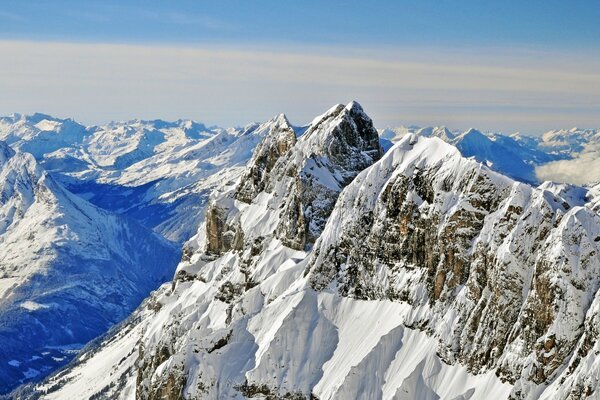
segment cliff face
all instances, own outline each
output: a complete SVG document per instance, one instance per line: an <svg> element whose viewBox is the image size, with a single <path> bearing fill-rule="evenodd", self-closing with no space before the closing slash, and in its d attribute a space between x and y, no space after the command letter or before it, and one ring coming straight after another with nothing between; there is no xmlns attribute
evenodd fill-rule
<svg viewBox="0 0 600 400"><path fill-rule="evenodd" d="M341 295L365 300L384 299L408 302L416 310L426 309L407 322L437 337L440 344L439 353L447 363L462 362L475 374L492 368L500 378L515 384L514 397L530 395L536 386L555 378L580 345L582 336L590 336L585 328L588 311L598 290L600 217L586 206L571 206L567 200L548 190L514 182L461 157L457 150L437 140L407 137L377 164L359 176L343 193L311 257L309 269L311 286L317 290L334 287Z"/></svg>
<svg viewBox="0 0 600 400"><path fill-rule="evenodd" d="M270 121L269 132L268 134L257 147L253 154L250 164L241 182L236 191L235 197L239 200L246 203L251 203L255 196L266 188L269 179L269 175L279 158L285 155L296 143L296 134L285 115L281 114Z"/></svg>
<svg viewBox="0 0 600 400"><path fill-rule="evenodd" d="M301 260L320 234L340 192L359 172L379 159L382 155L377 133L371 121L356 102L346 106L338 105L313 121L302 136L298 138L285 116L281 115L263 125L269 132L258 146L240 183L214 196L207 210L205 232L198 247L206 249L206 254L192 256L189 265L181 266L175 288L185 280L216 281L214 293L200 301L217 302L223 310L227 327L209 334L205 339L206 358L222 359L214 352L235 351L235 346L227 346L229 342L238 338L241 321L239 307L251 290L263 282L279 267L278 261ZM164 377L156 380L152 377L160 364L178 355L181 350L175 343L183 331L175 329L161 335L159 344L145 348L137 378L136 390L141 399L165 396L165 387L184 387L187 381L186 368L173 367ZM236 389L230 384L214 388L214 381L220 379L210 370L212 386L203 381L201 386L211 395L235 389L247 395L259 394L273 389L238 381ZM207 278L204 273L214 267L216 275ZM227 258L227 266L221 263ZM296 267L295 273L302 271Z"/></svg>
<svg viewBox="0 0 600 400"><path fill-rule="evenodd" d="M153 294L124 326L84 356L71 368L35 390L49 391L48 398L67 398L74 393L81 396L81 383L98 376L97 366L104 365L103 378L86 389L85 395L148 398L247 398L490 399L573 399L597 395L600 370L598 335L600 312L600 217L593 209L594 195L587 204L581 188L545 184L536 188L507 178L468 158L441 139L407 135L383 156L371 121L356 103L335 107L316 119L299 138L283 115L263 125L268 132L240 181L214 194L203 226L180 265L174 281Z"/></svg>

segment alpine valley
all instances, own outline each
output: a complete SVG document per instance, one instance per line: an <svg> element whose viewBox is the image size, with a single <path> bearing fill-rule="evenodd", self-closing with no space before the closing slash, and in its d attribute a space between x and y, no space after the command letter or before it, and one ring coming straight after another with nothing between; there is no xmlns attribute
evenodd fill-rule
<svg viewBox="0 0 600 400"><path fill-rule="evenodd" d="M133 121L86 127L76 122L40 114L0 117L0 391L12 399L453 399L567 399L600 398L600 188L591 181L556 183L539 179L550 170L572 163L600 147L600 129L553 130L539 137L468 130L462 133L442 127L398 127L378 130L358 102L334 106L305 126L293 126L283 113L264 123L226 129L188 121Z"/></svg>

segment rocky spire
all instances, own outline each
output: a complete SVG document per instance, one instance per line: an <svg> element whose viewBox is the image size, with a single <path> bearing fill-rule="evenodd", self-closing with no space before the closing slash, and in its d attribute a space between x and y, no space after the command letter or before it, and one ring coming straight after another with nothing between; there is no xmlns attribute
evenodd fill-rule
<svg viewBox="0 0 600 400"><path fill-rule="evenodd" d="M296 136L292 127L284 114L280 114L264 124L269 126L269 132L255 150L247 171L244 175L238 188L236 194L236 198L241 201L248 203L260 192L265 189L269 174L278 159L287 153L296 143Z"/></svg>
<svg viewBox="0 0 600 400"><path fill-rule="evenodd" d="M383 151L380 145L378 132L374 127L372 121L357 102L354 101L345 106L338 104L313 122L302 139L307 142L309 148L316 154L328 157L337 167L346 170L350 179L355 176L354 171L360 171L369 166L383 156Z"/></svg>

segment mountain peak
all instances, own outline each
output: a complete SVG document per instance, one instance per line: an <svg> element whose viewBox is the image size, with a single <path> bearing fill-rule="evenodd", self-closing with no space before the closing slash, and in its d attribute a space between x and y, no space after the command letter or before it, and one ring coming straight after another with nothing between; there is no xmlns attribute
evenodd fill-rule
<svg viewBox="0 0 600 400"><path fill-rule="evenodd" d="M362 107L358 102L353 100L345 106L345 109L351 112L360 112L364 113L364 111Z"/></svg>
<svg viewBox="0 0 600 400"><path fill-rule="evenodd" d="M284 113L280 113L271 120L275 122L276 123L285 126L291 126L287 117Z"/></svg>
<svg viewBox="0 0 600 400"><path fill-rule="evenodd" d="M484 134L480 131L474 128L470 128L464 133L465 137L467 135L482 135Z"/></svg>
<svg viewBox="0 0 600 400"><path fill-rule="evenodd" d="M33 114L25 117L28 121L37 122L39 122L43 120L47 120L58 121L59 119L43 113L35 113Z"/></svg>
<svg viewBox="0 0 600 400"><path fill-rule="evenodd" d="M371 121L358 103L352 102L346 106L336 105L314 121L299 139L283 113L258 128L269 131L257 147L234 195L236 200L252 205L259 194L264 194L260 201L272 195L270 208L281 210L278 216L276 235L288 247L301 250L312 243L320 233L340 191L359 173L383 156L383 152L379 144L379 136ZM223 218L231 213L225 209L227 201L223 200L208 210L207 237L218 238L219 229L236 225L235 221L228 222ZM208 241L208 249L216 253L229 249L230 245L223 246L218 240Z"/></svg>
<svg viewBox="0 0 600 400"><path fill-rule="evenodd" d="M330 108L324 113L314 118L310 125L310 126L315 127L319 125L322 121L337 117L337 116L344 115L352 114L356 115L361 114L368 118L361 105L356 101L352 101L345 105L340 103L335 105Z"/></svg>
<svg viewBox="0 0 600 400"><path fill-rule="evenodd" d="M269 120L263 124L269 128L269 135L272 131L276 134L281 131L290 131L288 130L294 131L293 127L284 113L280 113Z"/></svg>
<svg viewBox="0 0 600 400"><path fill-rule="evenodd" d="M337 164L347 169L354 169L357 163L362 165L361 170L380 158L384 154L379 142L379 134L373 125L372 121L357 102L354 101L345 106L339 104L333 107L320 117L316 118L300 140L306 142L311 152L329 157Z"/></svg>
<svg viewBox="0 0 600 400"><path fill-rule="evenodd" d="M297 141L295 132L284 113L280 114L263 124L256 130L269 129L263 140L257 147L251 160L249 168L236 194L236 198L241 201L250 202L256 194L266 188L269 173L274 167L276 162L291 149L295 147L296 153L293 158L299 162L295 168L302 168L301 163L312 157L322 157L332 162L336 167L348 172L349 177L343 177L346 172L335 175L344 181L355 175L355 171L360 171L380 158L383 154L379 141L378 131L373 127L372 122L358 103L354 101L345 106L341 104L336 105L320 116L315 118L304 134Z"/></svg>
<svg viewBox="0 0 600 400"><path fill-rule="evenodd" d="M451 140L455 138L455 136L446 126L443 126L439 127L434 130L437 137L439 137L444 140Z"/></svg>
<svg viewBox="0 0 600 400"><path fill-rule="evenodd" d="M265 189L268 180L268 176L277 161L293 147L296 143L296 134L289 122L284 114L280 114L263 124L257 130L268 130L264 138L255 150L250 162L250 166L240 184L236 193L236 198L241 201L250 203L257 193Z"/></svg>
<svg viewBox="0 0 600 400"><path fill-rule="evenodd" d="M317 125L320 121L329 117L333 115L338 115L341 110L345 108L346 107L342 104L336 104L329 109L324 113L314 118L310 125L313 126Z"/></svg>
<svg viewBox="0 0 600 400"><path fill-rule="evenodd" d="M491 141L490 137L484 134L480 131L473 128L470 128L465 132L459 135L460 141L464 143L468 143L471 145L488 145Z"/></svg>

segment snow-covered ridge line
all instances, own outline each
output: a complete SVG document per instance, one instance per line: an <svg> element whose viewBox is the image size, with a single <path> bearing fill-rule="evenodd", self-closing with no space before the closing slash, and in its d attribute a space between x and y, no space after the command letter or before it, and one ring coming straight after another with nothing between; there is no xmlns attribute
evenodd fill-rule
<svg viewBox="0 0 600 400"><path fill-rule="evenodd" d="M600 129L581 129L557 130L549 131L540 136L529 136L516 133L509 135L490 132L481 132L472 128L464 132L451 131L444 127L399 127L380 130L383 145L387 149L406 135L413 133L427 137L437 137L457 147L465 157L473 157L494 170L517 180L533 184L540 183L545 180L554 180L567 183L584 184L600 181L600 175L587 172L582 174L581 167L595 158L600 141Z"/></svg>
<svg viewBox="0 0 600 400"><path fill-rule="evenodd" d="M264 124L251 124L245 127L228 129L211 127L189 120L170 122L158 120L150 121L135 120L126 122L113 122L105 125L86 127L73 121L54 118L41 114L30 116L17 116L0 118L0 139L8 142L13 148L32 153L36 158L59 182L95 205L137 220L170 240L183 243L193 235L200 223L209 193L223 181L233 179L250 158L254 147L261 139L266 128Z"/></svg>
<svg viewBox="0 0 600 400"><path fill-rule="evenodd" d="M334 290L345 296L365 300L389 299L409 303L414 311L405 323L426 331L439 341L438 353L448 364L460 363L476 374L492 370L502 379L514 385L511 396L515 398L566 398L596 391L595 368L578 368L586 357L590 357L590 342L582 349L582 339L591 336L596 347L595 331L584 328L596 317L594 298L598 296L600 267L600 216L576 197L545 184L538 188L513 181L461 156L457 149L436 138L427 138L414 134L405 137L372 167L362 172L342 193L308 263L310 285L317 290ZM557 382L570 381L565 387Z"/></svg>

